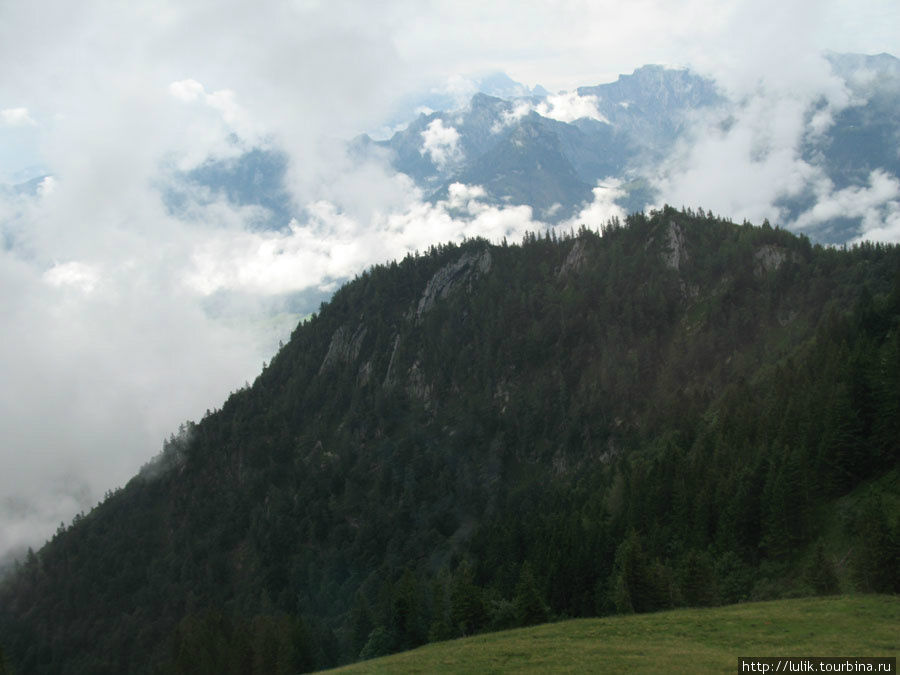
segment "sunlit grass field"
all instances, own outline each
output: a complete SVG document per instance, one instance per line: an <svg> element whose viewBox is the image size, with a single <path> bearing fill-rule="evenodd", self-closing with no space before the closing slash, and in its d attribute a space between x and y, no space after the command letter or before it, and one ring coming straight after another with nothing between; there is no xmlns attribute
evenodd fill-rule
<svg viewBox="0 0 900 675"><path fill-rule="evenodd" d="M564 621L522 629L499 632L428 645L415 650L355 664L329 672L352 673L421 673L442 672L465 673L536 672L546 673L629 672L694 673L717 672L737 673L738 656L897 656L900 646L900 596L855 595L770 601L704 609L687 609L640 615Z"/></svg>

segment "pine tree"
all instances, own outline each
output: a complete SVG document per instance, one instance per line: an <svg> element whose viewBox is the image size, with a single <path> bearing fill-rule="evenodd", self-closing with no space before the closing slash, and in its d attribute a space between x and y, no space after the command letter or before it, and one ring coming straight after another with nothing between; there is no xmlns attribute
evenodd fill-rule
<svg viewBox="0 0 900 675"><path fill-rule="evenodd" d="M543 601L529 563L527 561L522 565L514 597L514 606L516 619L518 626L527 626L546 622L548 618L548 610Z"/></svg>
<svg viewBox="0 0 900 675"><path fill-rule="evenodd" d="M900 591L900 560L897 527L891 527L887 520L882 499L879 495L869 495L864 502L856 526L856 548L852 568L857 588L863 592L892 593Z"/></svg>
<svg viewBox="0 0 900 675"><path fill-rule="evenodd" d="M350 623L351 621L351 645L350 649L352 654L359 655L362 649L365 645L374 627L371 609L367 600L361 593L357 593L356 599L351 610Z"/></svg>
<svg viewBox="0 0 900 675"><path fill-rule="evenodd" d="M699 552L692 549L683 558L679 572L679 587L683 601L690 606L708 606L714 604L716 599L715 578L712 562L709 555L705 552Z"/></svg>
<svg viewBox="0 0 900 675"><path fill-rule="evenodd" d="M400 650L405 650L424 643L427 635L418 585L415 576L410 570L406 569L398 582L394 585L393 594L392 631L396 648Z"/></svg>
<svg viewBox="0 0 900 675"><path fill-rule="evenodd" d="M463 563L455 574L451 589L451 619L457 635L471 635L481 630L487 624L487 613L484 603L482 589L473 584L471 566L467 563Z"/></svg>
<svg viewBox="0 0 900 675"><path fill-rule="evenodd" d="M612 603L618 613L646 612L658 609L661 605L659 582L655 577L653 568L644 550L641 536L633 529L616 550L614 567L610 587Z"/></svg>
<svg viewBox="0 0 900 675"><path fill-rule="evenodd" d="M816 544L813 554L804 571L804 581L817 595L831 595L839 592L839 583L832 563L826 556L823 543L820 539Z"/></svg>

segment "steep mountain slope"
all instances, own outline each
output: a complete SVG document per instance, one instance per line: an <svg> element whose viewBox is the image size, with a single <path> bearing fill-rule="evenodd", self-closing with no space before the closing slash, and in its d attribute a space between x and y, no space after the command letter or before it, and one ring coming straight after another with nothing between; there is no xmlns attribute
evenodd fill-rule
<svg viewBox="0 0 900 675"><path fill-rule="evenodd" d="M849 588L897 591L897 440L900 436L900 248L868 245L847 251L824 249L766 224L759 228L668 209L609 224L602 236L587 231L565 238L529 236L521 246L493 246L480 239L447 246L370 270L338 291L316 316L300 326L254 383L196 424L188 423L132 482L58 534L0 588L0 645L24 672L292 672L410 647L431 640L540 621L552 616L638 611Z"/></svg>

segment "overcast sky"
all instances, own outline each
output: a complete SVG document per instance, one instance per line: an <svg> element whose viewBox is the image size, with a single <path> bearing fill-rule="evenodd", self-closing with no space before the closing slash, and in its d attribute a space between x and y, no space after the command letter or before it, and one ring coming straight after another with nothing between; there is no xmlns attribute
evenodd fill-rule
<svg viewBox="0 0 900 675"><path fill-rule="evenodd" d="M724 152L740 151L760 133L793 138L799 109L823 90L836 107L842 96L823 68L822 51L889 53L900 43L900 11L895 0L811 1L642 0L531 2L395 1L391 2L178 0L147 2L5 1L0 6L0 185L50 174L31 195L0 190L0 552L41 543L63 522L127 481L184 419L197 419L258 373L296 317L273 315L285 292L324 292L372 264L466 234L514 238L538 226L526 207L499 209L479 205L477 187L458 190L449 197L470 216L453 219L445 204L426 204L411 182L376 165L353 166L337 142L386 123L402 97L432 89L465 92L467 78L498 70L527 85L556 91L607 82L646 63L687 66L717 79L732 95L768 91L782 123L761 122L763 111L747 112L747 135L683 152L679 171L663 166L659 185L685 202L709 205L709 176L717 176L718 211L733 217L765 218L773 201L771 172L794 176L803 171L793 157L772 153L771 162L725 176L718 170ZM278 234L248 230L255 209L201 199L177 216L166 210L161 197L177 173L255 147L278 147L288 158L288 191L310 219ZM600 191L583 216L599 221L614 211L612 190ZM856 198L891 198L900 188L887 179Z"/></svg>

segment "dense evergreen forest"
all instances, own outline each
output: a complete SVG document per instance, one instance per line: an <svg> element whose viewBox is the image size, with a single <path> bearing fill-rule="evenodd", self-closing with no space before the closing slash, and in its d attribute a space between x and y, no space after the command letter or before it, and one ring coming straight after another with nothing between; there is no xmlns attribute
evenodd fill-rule
<svg viewBox="0 0 900 675"><path fill-rule="evenodd" d="M257 378L197 423L186 423L141 473L28 557L0 589L0 643L12 672L292 673L405 649L430 641L561 618L845 591L898 592L900 505L900 247L866 244L847 249L822 248L779 228L730 223L706 213L667 208L608 223L601 232L529 235L519 246L471 240L372 268L344 287L297 329Z"/></svg>

